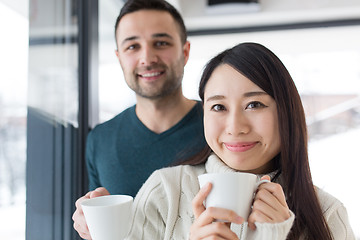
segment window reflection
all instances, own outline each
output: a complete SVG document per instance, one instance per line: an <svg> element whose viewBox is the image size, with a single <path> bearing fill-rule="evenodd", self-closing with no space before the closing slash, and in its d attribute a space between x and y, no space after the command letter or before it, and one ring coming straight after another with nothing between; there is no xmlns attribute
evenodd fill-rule
<svg viewBox="0 0 360 240"><path fill-rule="evenodd" d="M29 77L28 106L38 109L53 117L56 120L62 123L71 123L77 127L78 100L77 61L77 46L74 44L53 44L45 45L32 45L29 51L32 61L28 63L31 70Z"/></svg>
<svg viewBox="0 0 360 240"><path fill-rule="evenodd" d="M0 76L0 179L0 227L0 239L9 239L20 240L25 239L25 183L26 149L26 123L27 113L26 109L27 89L27 70L28 48L28 1L24 0L19 5L8 0L7 4L0 2L0 28L2 32L1 36L0 53L0 63L1 67Z"/></svg>

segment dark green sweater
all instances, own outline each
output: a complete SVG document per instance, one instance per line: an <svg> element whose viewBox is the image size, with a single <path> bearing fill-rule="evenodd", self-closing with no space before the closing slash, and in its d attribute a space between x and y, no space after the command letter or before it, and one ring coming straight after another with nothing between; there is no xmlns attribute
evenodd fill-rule
<svg viewBox="0 0 360 240"><path fill-rule="evenodd" d="M95 127L88 135L86 153L86 158L89 180L89 189L92 190L100 186L105 187L112 194L124 194L135 196L142 185L154 170L162 168L180 160L184 160L200 151L206 144L203 131L203 111L201 103L199 101L188 114L183 119L170 129L160 134L157 134L149 130L137 117L135 111L135 106L130 107L112 119Z"/></svg>

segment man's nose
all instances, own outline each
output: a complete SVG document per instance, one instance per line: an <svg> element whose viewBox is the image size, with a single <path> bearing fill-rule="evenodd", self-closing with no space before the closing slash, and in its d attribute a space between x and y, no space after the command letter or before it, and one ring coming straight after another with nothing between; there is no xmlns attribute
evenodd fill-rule
<svg viewBox="0 0 360 240"><path fill-rule="evenodd" d="M157 62L158 59L157 56L156 52L150 47L147 46L142 48L140 58L140 64L144 66L147 66Z"/></svg>

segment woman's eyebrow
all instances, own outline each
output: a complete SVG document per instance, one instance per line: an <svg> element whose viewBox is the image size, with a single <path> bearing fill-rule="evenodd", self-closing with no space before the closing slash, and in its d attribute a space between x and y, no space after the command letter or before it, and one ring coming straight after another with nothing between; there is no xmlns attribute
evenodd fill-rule
<svg viewBox="0 0 360 240"><path fill-rule="evenodd" d="M247 92L242 95L245 97L251 97L255 96L268 95L266 92L262 91L256 91L254 92Z"/></svg>
<svg viewBox="0 0 360 240"><path fill-rule="evenodd" d="M225 99L225 96L221 95L215 95L208 97L206 100L206 102L211 101L213 101Z"/></svg>
<svg viewBox="0 0 360 240"><path fill-rule="evenodd" d="M247 92L243 94L243 97L247 98L255 96L262 96L269 95L266 92L262 91L255 91L251 92ZM212 101L225 99L225 96L221 95L214 95L209 97L205 100L208 101Z"/></svg>

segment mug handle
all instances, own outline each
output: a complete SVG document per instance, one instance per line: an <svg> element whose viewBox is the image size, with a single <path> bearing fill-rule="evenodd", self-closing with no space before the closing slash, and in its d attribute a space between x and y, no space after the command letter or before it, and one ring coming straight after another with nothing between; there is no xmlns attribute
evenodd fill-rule
<svg viewBox="0 0 360 240"><path fill-rule="evenodd" d="M259 181L258 181L256 186L256 190L261 184L266 183L272 182L266 179L264 179Z"/></svg>

